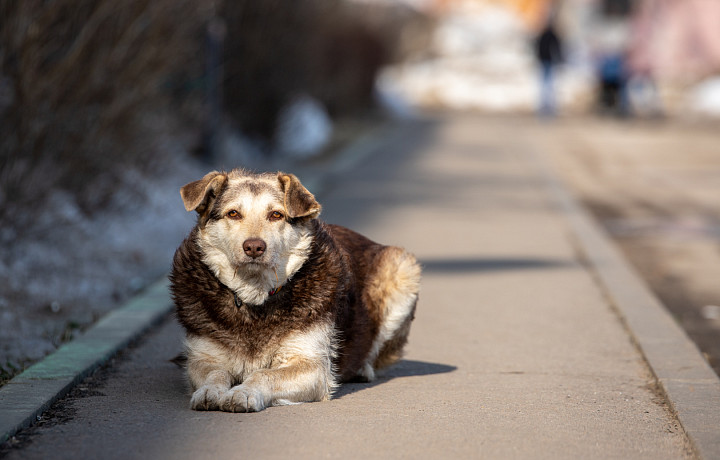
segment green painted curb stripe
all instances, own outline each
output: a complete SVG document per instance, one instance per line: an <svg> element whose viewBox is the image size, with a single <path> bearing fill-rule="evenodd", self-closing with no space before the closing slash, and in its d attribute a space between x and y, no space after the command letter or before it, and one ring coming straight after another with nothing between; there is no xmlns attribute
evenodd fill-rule
<svg viewBox="0 0 720 460"><path fill-rule="evenodd" d="M76 384L170 312L172 305L168 290L169 283L166 278L149 286L141 295L136 297L122 307L109 313L80 337L62 346L55 352L14 378L0 389L0 442L4 442L21 429L27 427L54 402L65 395Z"/></svg>

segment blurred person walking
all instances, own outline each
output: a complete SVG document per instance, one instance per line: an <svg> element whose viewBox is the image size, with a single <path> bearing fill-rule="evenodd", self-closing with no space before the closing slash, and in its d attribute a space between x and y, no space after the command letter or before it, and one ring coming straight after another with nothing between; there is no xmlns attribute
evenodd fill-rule
<svg viewBox="0 0 720 460"><path fill-rule="evenodd" d="M535 46L536 56L540 65L540 99L539 114L542 116L555 116L557 108L555 89L555 75L557 70L557 66L563 62L563 52L561 39L557 32L553 18L550 18L542 31L535 40Z"/></svg>
<svg viewBox="0 0 720 460"><path fill-rule="evenodd" d="M632 10L631 5L627 0L609 0L602 3L599 9L592 33L593 41L592 45L596 68L597 82L597 109L600 114L615 115L623 118L631 115L631 109L628 97L628 57L630 38L630 23Z"/></svg>
<svg viewBox="0 0 720 460"><path fill-rule="evenodd" d="M626 56L619 54L607 54L600 57L598 65L599 93L598 99L600 113L612 113L618 116L623 117L630 115L630 109L628 95L628 74L626 66Z"/></svg>

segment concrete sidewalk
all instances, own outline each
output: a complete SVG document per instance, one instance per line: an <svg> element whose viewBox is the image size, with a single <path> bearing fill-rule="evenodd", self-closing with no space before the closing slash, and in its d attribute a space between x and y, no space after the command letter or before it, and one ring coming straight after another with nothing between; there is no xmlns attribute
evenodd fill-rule
<svg viewBox="0 0 720 460"><path fill-rule="evenodd" d="M542 147L523 137L522 127L506 120L454 115L434 121L409 123L351 156L367 158L335 172L319 193L326 221L347 225L376 240L409 248L424 263L421 299L405 359L372 384L344 384L333 401L269 409L256 415L189 411L182 372L167 361L179 351L182 334L174 320L168 320L110 368L99 373L63 404L57 420L33 432L30 443L8 453L8 458L204 458L212 456L267 458L716 458L720 456L720 384L694 347L654 300L600 232L544 167Z"/></svg>

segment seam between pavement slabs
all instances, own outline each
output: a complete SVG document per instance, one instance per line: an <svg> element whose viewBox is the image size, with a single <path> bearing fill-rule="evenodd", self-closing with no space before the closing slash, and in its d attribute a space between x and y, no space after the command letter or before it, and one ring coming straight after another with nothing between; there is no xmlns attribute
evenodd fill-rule
<svg viewBox="0 0 720 460"><path fill-rule="evenodd" d="M532 157L545 177L552 198L567 222L597 281L625 325L632 339L640 350L673 412L682 426L698 458L705 459L720 459L720 380L693 343L664 306L630 265L611 239L565 186L557 174L550 166L550 161L537 147L526 145L525 148Z"/></svg>
<svg viewBox="0 0 720 460"><path fill-rule="evenodd" d="M133 342L168 315L173 307L168 289L169 281L165 277L150 286L123 306L110 312L81 336L63 345L54 352L30 367L0 388L0 445L19 431L32 425L42 413L95 370ZM392 136L391 126L383 125L368 132L338 152L337 157L326 174L309 171L302 175L303 183L317 195L326 185L327 175L345 172L351 169L381 146L385 139Z"/></svg>

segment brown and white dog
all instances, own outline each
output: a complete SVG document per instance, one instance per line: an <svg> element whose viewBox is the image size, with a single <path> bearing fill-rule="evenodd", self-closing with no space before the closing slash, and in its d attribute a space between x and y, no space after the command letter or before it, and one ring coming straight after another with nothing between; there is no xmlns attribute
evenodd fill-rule
<svg viewBox="0 0 720 460"><path fill-rule="evenodd" d="M420 281L420 267L412 255L400 248L380 245L346 228L325 224L317 219L322 207L293 174L251 174L240 169L227 172L212 172L180 189L186 210L198 212L197 224L175 253L170 281L178 318L186 331L187 374L193 390L191 405L192 409L240 412L259 411L269 406L328 400L339 382L355 380L372 381L376 370L395 362L401 355L415 311Z"/></svg>

